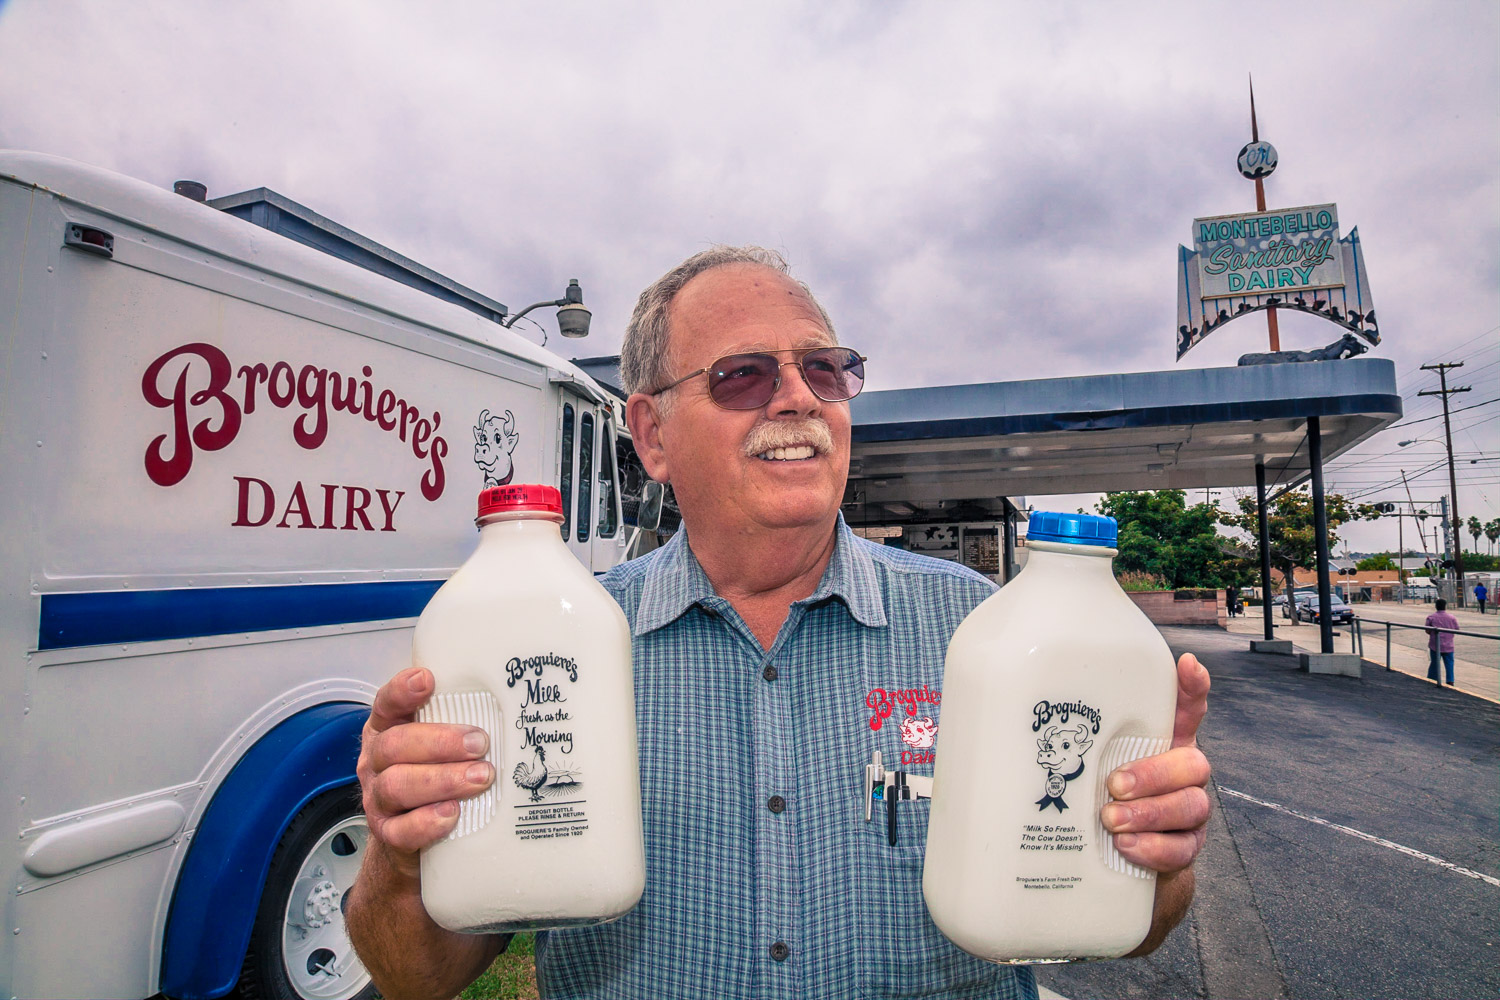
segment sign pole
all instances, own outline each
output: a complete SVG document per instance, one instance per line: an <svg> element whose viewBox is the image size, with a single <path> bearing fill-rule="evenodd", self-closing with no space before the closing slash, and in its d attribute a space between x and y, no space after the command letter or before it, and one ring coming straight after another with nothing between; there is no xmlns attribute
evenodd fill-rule
<svg viewBox="0 0 1500 1000"><path fill-rule="evenodd" d="M1280 352L1278 320L1275 305L1266 308L1269 338L1269 351ZM1261 176L1254 177L1257 211L1263 213L1267 211L1263 180ZM1250 95L1252 126L1252 142L1259 142L1253 91L1253 75L1250 80Z"/></svg>

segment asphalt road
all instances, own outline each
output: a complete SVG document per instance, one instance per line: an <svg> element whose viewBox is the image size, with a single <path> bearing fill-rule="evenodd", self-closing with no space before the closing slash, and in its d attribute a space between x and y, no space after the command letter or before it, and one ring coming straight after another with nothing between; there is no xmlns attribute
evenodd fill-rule
<svg viewBox="0 0 1500 1000"><path fill-rule="evenodd" d="M1199 891L1191 914L1156 953L1141 959L1039 968L1038 981L1065 997L1493 998L1500 995L1500 782L1500 706L1396 672L1366 668L1362 679L1302 674L1291 657L1249 654L1245 637L1210 629L1162 629L1175 651L1193 651L1210 668L1214 687L1199 741L1215 767L1216 810L1198 867Z"/></svg>

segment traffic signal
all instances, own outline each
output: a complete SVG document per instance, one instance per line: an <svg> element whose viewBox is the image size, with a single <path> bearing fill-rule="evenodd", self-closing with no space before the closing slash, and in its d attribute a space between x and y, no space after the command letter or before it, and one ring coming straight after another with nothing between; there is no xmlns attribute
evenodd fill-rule
<svg viewBox="0 0 1500 1000"><path fill-rule="evenodd" d="M1391 502L1384 502L1375 505L1377 510L1381 513L1386 514L1393 513L1397 506Z"/></svg>

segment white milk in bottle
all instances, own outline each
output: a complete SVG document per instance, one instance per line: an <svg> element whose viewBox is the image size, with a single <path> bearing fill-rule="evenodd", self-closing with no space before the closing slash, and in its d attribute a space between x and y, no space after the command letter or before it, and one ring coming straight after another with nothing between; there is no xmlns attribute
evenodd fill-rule
<svg viewBox="0 0 1500 1000"><path fill-rule="evenodd" d="M1111 571L1117 529L1114 518L1037 512L1029 522L1027 564L1015 580L974 609L950 641L945 665L943 715L925 858L923 889L928 910L943 933L968 953L996 963L1050 962L1121 956L1142 943L1150 926L1156 874L1123 860L1100 821L1100 809L1109 799L1104 780L1118 765L1169 748L1176 701L1176 671L1171 653L1157 630L1120 588Z"/></svg>
<svg viewBox="0 0 1500 1000"><path fill-rule="evenodd" d="M644 857L629 629L618 605L569 551L557 527L563 521L559 490L546 485L489 487L479 497L480 540L476 551L433 597L420 617L413 636L413 662L432 671L436 691L418 721L470 724L488 732L496 782L482 795L462 802L456 829L420 855L423 905L437 923L456 932L485 933L587 925L619 918L636 904L644 888Z"/></svg>

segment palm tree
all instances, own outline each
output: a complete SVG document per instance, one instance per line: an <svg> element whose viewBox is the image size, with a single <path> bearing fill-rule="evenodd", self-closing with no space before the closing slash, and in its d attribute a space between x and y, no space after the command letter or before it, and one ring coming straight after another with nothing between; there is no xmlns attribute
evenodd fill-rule
<svg viewBox="0 0 1500 1000"><path fill-rule="evenodd" d="M1485 526L1484 532L1486 537L1491 542L1491 554L1494 554L1494 546L1497 541L1500 541L1500 516L1488 522Z"/></svg>
<svg viewBox="0 0 1500 1000"><path fill-rule="evenodd" d="M1467 523L1468 529L1474 541L1474 551L1477 551L1478 542L1485 529L1482 523L1476 516L1470 516Z"/></svg>

